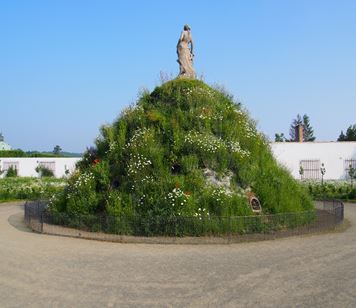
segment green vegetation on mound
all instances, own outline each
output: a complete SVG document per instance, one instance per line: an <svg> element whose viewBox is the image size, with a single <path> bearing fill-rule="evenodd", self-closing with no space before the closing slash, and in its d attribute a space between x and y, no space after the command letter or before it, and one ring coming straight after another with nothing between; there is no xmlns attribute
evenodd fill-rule
<svg viewBox="0 0 356 308"><path fill-rule="evenodd" d="M86 215L107 214L111 216L142 217L196 217L200 219L222 216L227 217L243 215L253 215L247 201L246 194L251 190L260 199L264 213L300 212L312 209L312 202L306 190L293 179L286 170L279 166L273 157L266 138L256 130L256 126L239 104L235 103L230 95L210 87L199 80L175 79L158 87L151 93L143 93L136 104L126 109L114 123L101 127L101 134L96 141L96 147L88 150L77 166L77 170L62 193L57 195L52 199L50 208L53 213L66 213L70 215Z"/></svg>

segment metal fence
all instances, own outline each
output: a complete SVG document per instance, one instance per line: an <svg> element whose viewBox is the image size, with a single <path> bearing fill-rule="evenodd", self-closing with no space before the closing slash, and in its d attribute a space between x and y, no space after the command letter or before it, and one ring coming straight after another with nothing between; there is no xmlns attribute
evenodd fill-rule
<svg viewBox="0 0 356 308"><path fill-rule="evenodd" d="M212 217L208 218L186 217L143 217L133 216L129 217L97 216L86 216L82 215L72 216L65 214L54 214L47 211L47 205L45 201L26 202L25 207L25 222L32 230L42 233L101 240L119 242L145 242L168 243L227 243L268 239L319 232L332 229L342 222L344 218L344 206L341 201L333 200L317 201L315 211L292 213L284 213L269 215L262 215L227 217Z"/></svg>

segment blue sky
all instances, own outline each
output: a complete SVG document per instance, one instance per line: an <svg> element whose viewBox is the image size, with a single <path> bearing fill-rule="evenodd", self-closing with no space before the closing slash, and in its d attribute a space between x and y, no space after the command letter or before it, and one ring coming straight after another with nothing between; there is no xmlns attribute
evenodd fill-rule
<svg viewBox="0 0 356 308"><path fill-rule="evenodd" d="M299 113L309 115L318 141L335 140L340 132L356 121L356 1L299 0L191 1L107 1L75 0L29 1L0 1L0 129L13 148L51 150L58 143L64 150L81 152L92 143L101 124L112 122L123 108L136 100L137 94L143 87L152 90L159 82L160 71L175 75L179 72L174 48L184 23L190 23L195 43L195 66L199 75L203 75L206 82L221 84L244 104L259 124L259 128L273 139L275 132L288 133L291 120Z"/></svg>

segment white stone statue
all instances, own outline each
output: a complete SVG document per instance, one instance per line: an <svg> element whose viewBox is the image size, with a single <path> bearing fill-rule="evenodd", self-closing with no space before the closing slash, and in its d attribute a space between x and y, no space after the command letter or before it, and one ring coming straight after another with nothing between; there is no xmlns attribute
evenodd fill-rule
<svg viewBox="0 0 356 308"><path fill-rule="evenodd" d="M178 77L192 78L196 78L195 69L194 71L193 64L193 56L194 58L193 49L193 42L190 30L191 30L189 26L185 25L183 30L180 36L179 40L177 44L177 52L178 58L177 62L179 63L180 71Z"/></svg>

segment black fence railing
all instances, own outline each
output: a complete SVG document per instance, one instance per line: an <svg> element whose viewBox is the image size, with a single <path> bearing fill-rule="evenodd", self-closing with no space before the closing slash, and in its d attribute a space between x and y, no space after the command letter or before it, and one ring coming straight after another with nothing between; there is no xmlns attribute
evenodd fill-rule
<svg viewBox="0 0 356 308"><path fill-rule="evenodd" d="M152 217L124 216L120 217L89 215L70 216L66 214L50 213L47 209L47 205L45 201L26 202L25 207L25 223L36 232L113 241L122 241L122 236L155 237L173 237L177 238L192 237L218 237L223 238L229 242L244 241L259 239L265 239L317 232L334 228L344 220L344 206L342 202L334 200L326 200L317 203L314 211L294 213L282 213L270 215L262 215L227 217L207 217L203 218L193 217Z"/></svg>

